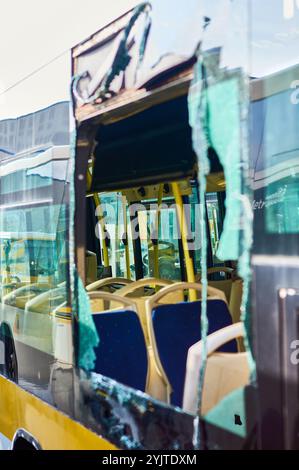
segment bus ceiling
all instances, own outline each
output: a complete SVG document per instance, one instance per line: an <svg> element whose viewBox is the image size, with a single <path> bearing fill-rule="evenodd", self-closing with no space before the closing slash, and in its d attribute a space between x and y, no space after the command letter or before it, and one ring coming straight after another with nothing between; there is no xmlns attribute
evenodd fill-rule
<svg viewBox="0 0 299 470"><path fill-rule="evenodd" d="M187 100L186 96L151 107L137 114L112 124L99 126L95 137L94 162L91 191L111 190L156 184L160 182L173 181L195 176L197 160L192 147L191 130L189 126Z"/></svg>
<svg viewBox="0 0 299 470"><path fill-rule="evenodd" d="M196 178L197 172L197 159L192 147L192 141L187 102L187 96L182 96L154 106L127 118L108 125L98 125L91 119L89 123L91 127L96 126L96 130L94 130L95 140L92 157L93 161L92 180L88 186L90 192L110 191L154 185L160 183ZM221 176L222 169L215 152L211 149L209 153L211 162L211 173L215 173ZM223 190L223 186L216 184L219 190Z"/></svg>

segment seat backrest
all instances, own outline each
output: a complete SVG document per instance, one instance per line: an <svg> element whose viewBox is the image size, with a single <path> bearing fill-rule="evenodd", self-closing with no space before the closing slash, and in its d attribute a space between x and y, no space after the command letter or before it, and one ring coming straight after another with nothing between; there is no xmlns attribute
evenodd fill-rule
<svg viewBox="0 0 299 470"><path fill-rule="evenodd" d="M103 312L108 310L112 311L125 309L130 310L137 312L137 306L135 300L125 298L113 293L102 291L92 291L87 293L88 295L92 312L95 313Z"/></svg>
<svg viewBox="0 0 299 470"><path fill-rule="evenodd" d="M230 302L231 295L232 281L231 279L225 279L227 280L208 281L208 285L217 289L221 290L225 294L227 302Z"/></svg>
<svg viewBox="0 0 299 470"><path fill-rule="evenodd" d="M145 391L148 371L148 362L147 351L144 336L138 316L134 311L126 310L115 311L99 313L94 313L93 317L100 339L99 345L95 350L96 355L95 372L104 375L130 387L143 391Z"/></svg>
<svg viewBox="0 0 299 470"><path fill-rule="evenodd" d="M48 314L55 310L55 308L65 302L67 295L66 287L65 285L53 289L49 289L49 290L40 294L30 298L25 305L25 310L26 314L29 311L39 313L44 313Z"/></svg>
<svg viewBox="0 0 299 470"><path fill-rule="evenodd" d="M96 281L97 279L97 257L95 253L87 250L86 255L86 283L87 285L92 283Z"/></svg>
<svg viewBox="0 0 299 470"><path fill-rule="evenodd" d="M147 349L148 363L148 371L146 381L146 387L145 391L154 398L165 401L167 395L165 382L159 373L155 360L152 348L149 343L149 340L147 332L147 324L142 324L143 317L140 314L140 305L141 298L133 299L119 296L115 293L109 293L102 291L97 291L88 293L92 310L94 312L102 312L105 310L109 309L111 313L118 313L120 309L138 311L138 316L139 322L142 328ZM100 315L100 313L96 313L96 315ZM97 306L100 309L96 310Z"/></svg>
<svg viewBox="0 0 299 470"><path fill-rule="evenodd" d="M21 309L25 308L26 303L38 295L49 290L53 288L53 286L47 283L29 283L22 286L3 296L2 301L6 304L15 306Z"/></svg>
<svg viewBox="0 0 299 470"><path fill-rule="evenodd" d="M239 280L236 280L232 283L231 294L230 298L229 307L233 320L234 324L240 321L240 319L241 311L240 313L242 299L243 289L243 282L241 279L237 279Z"/></svg>
<svg viewBox="0 0 299 470"><path fill-rule="evenodd" d="M211 286L220 290L225 293L226 298L228 303L230 300L232 284L232 276L233 270L232 268L224 267L212 267L214 268L209 268L207 272L208 278L208 282L209 286ZM220 274L221 273L225 273L226 277L225 279L221 278L217 280L209 279L211 277L216 274Z"/></svg>
<svg viewBox="0 0 299 470"><path fill-rule="evenodd" d="M125 297L133 297L131 298L143 297L151 294L152 292L146 293L146 288L153 287L151 288L164 287L173 284L173 281L164 279L149 278L145 278L133 282L125 286L118 291L118 295Z"/></svg>
<svg viewBox="0 0 299 470"><path fill-rule="evenodd" d="M86 286L86 290L89 292L96 291L104 289L108 291L113 292L118 288L119 289L123 286L125 286L133 282L129 279L117 277L110 277L108 278L104 278L91 283Z"/></svg>
<svg viewBox="0 0 299 470"><path fill-rule="evenodd" d="M204 381L201 412L203 416L218 404L223 398L236 389L246 386L249 382L249 367L248 354L247 352L233 354L229 353L214 353L208 358Z"/></svg>
<svg viewBox="0 0 299 470"><path fill-rule="evenodd" d="M208 359L205 373L202 400L201 414L204 415L208 412L227 395L233 391L246 385L249 381L249 365L247 353L218 353L219 347L230 342L234 339L244 336L244 328L242 323L236 323L210 334L207 338L206 346ZM201 340L190 347L188 352L183 403L183 410L194 414L198 412L197 407L198 389L203 347Z"/></svg>
<svg viewBox="0 0 299 470"><path fill-rule="evenodd" d="M154 288L168 286L173 284L173 281L169 280L160 279L152 278L146 278L135 281L127 285L122 288L117 292L119 296L126 297L134 300L137 305L138 309L138 314L142 325L146 340L147 344L150 344L150 340L149 335L146 314L146 307L145 305L147 298L155 292ZM170 303L177 302L183 300L183 296L182 292L173 292L163 299L163 302ZM145 288L153 288L147 290Z"/></svg>
<svg viewBox="0 0 299 470"><path fill-rule="evenodd" d="M170 305L158 305L154 306L151 312L152 318L152 330L154 338L155 350L159 357L159 361L168 380L172 390L170 397L170 403L176 406L182 406L187 355L189 347L201 339L201 301L195 302L186 302ZM221 299L212 298L207 301L207 313L209 324L209 334L232 323L231 316L225 301ZM225 345L221 350L229 352L237 352L237 347L236 342L234 341ZM194 288L196 284L190 284L190 288ZM188 283L180 283L183 285Z"/></svg>

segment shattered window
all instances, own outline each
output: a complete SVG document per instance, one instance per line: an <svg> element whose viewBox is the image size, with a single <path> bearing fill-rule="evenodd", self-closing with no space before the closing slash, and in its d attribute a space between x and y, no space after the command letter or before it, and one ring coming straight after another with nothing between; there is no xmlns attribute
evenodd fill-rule
<svg viewBox="0 0 299 470"><path fill-rule="evenodd" d="M109 276L100 275L87 286L75 271L76 310L79 316L79 367L85 371L95 392L104 387L129 408L142 393L154 409L171 410L179 416L191 415L192 445L200 449L204 442L201 423L211 424L245 439L252 431L252 421L247 410L247 390L255 386L255 364L250 343L251 327L250 301L252 230L252 189L249 183L249 119L251 107L250 88L250 2L222 0L201 1L197 11L194 2L190 0L186 24L178 18L183 11L153 1L151 7L143 5L130 12L114 46L115 56L109 55L109 70L97 69L97 60L105 50L105 29L92 38L92 50L88 52L88 43L75 51L73 89L78 121L83 117L85 126L90 108L101 117L96 121L91 112L89 126L95 141L89 141L78 125L77 147L73 157L78 162L85 158L92 167L87 197L104 195L116 215L106 220L110 236L107 261ZM120 242L117 198L128 194L132 242L132 271L136 272L136 280L128 276L125 267L125 251ZM219 347L211 351L210 333L219 334ZM225 327L234 332L227 339L221 338ZM151 219L159 222L154 238ZM171 200L175 205L170 209L160 207ZM181 42L186 27L193 32ZM119 116L116 109L120 102L125 111ZM216 397L211 392L213 385L221 391ZM199 234L199 243L194 243L193 233ZM153 95L164 92L161 102ZM139 447L131 440L123 445ZM151 208L151 201L158 202L158 208ZM191 8L196 10L196 15L190 15ZM95 266L95 273L100 273L99 266ZM135 70L135 82L131 75Z"/></svg>
<svg viewBox="0 0 299 470"><path fill-rule="evenodd" d="M195 74L189 95L190 122L193 132L193 144L199 160L199 182L202 205L204 203L207 184L207 176L211 171L211 163L209 159L209 148L216 153L223 168L226 188L226 213L216 255L221 260L233 260L238 262L238 273L243 283L243 294L241 308L241 318L245 326L245 343L247 352L246 365L254 375L254 364L248 340L249 316L250 254L252 239L252 215L249 188L245 178L249 166L248 151L248 137L247 132L249 109L249 98L248 75L249 57L248 30L249 10L244 7L244 2L204 2L206 24L195 70ZM204 381L208 380L212 359L208 359L208 348L207 335L208 331L207 302L207 232L203 230L201 267L203 291L202 308L202 329L203 347L199 377L198 407L200 410L205 402ZM223 411L227 399L238 410L237 392L225 399L206 415L207 421L211 415L218 417L218 426L222 427L230 426ZM198 423L195 419L194 444L200 447L201 433ZM242 416L243 430L246 431L246 417ZM239 38L238 43L233 39L237 33ZM208 213L211 218L211 207L208 207ZM201 227L205 227L203 218ZM241 413L236 411L236 416Z"/></svg>

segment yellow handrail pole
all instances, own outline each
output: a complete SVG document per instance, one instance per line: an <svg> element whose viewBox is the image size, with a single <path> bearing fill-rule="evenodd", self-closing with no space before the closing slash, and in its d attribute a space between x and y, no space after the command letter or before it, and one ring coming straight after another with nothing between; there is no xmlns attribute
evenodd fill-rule
<svg viewBox="0 0 299 470"><path fill-rule="evenodd" d="M155 220L155 232L153 232L157 235L157 239L153 245L154 255L154 276L157 280L158 279L160 275L159 270L159 238L158 240L159 232L160 221L161 211L160 206L161 206L163 195L164 184L159 185L158 196L158 207Z"/></svg>
<svg viewBox="0 0 299 470"><path fill-rule="evenodd" d="M124 224L125 249L126 269L126 277L131 280L130 260L130 256L128 238L128 229L127 212L127 208L126 197L122 195L123 218Z"/></svg>
<svg viewBox="0 0 299 470"><path fill-rule="evenodd" d="M193 261L190 255L187 238L187 234L188 232L187 228L187 224L182 197L180 193L179 187L178 183L172 183L172 189L175 200L177 207L177 211L179 226L181 232L182 242L185 260L187 279L188 282L195 282L195 275L194 270ZM190 290L189 297L190 301L194 301L197 300L197 295L195 290Z"/></svg>
<svg viewBox="0 0 299 470"><path fill-rule="evenodd" d="M109 259L108 248L105 236L106 231L105 230L105 226L104 222L102 209L100 197L99 197L98 193L94 193L93 196L95 203L97 211L97 216L100 226L102 234L102 239L103 259L104 267L109 267ZM87 175L87 182L88 188L90 188L92 179L89 169L88 168Z"/></svg>

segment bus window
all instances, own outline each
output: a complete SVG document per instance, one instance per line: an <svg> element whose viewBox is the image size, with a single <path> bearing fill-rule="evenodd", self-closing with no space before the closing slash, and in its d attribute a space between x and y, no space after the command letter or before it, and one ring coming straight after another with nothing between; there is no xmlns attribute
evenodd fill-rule
<svg viewBox="0 0 299 470"><path fill-rule="evenodd" d="M210 255L208 258L208 267L219 266L223 265L225 263L217 258L217 251L222 231L222 229L224 214L221 208L220 199L222 198L218 196L226 193L212 192L206 192L206 199L207 226L208 234L208 252ZM195 271L199 276L201 268L201 258L200 225L200 208L197 184L192 181L192 193L189 198L189 216L191 220L191 228L192 240L194 244L194 263Z"/></svg>
<svg viewBox="0 0 299 470"><path fill-rule="evenodd" d="M13 332L16 355L17 373L18 377L14 376L14 380L25 381L30 390L30 382L35 386L47 387L50 379L51 365L55 359L63 359L72 362L72 351L67 349L66 344L71 345L65 338L71 338L71 318L68 309L68 230L69 226L68 203L68 153L65 149L65 158L52 159L55 149L51 150L46 163L36 164L39 157L34 156L34 167L28 170L22 170L22 178L18 178L18 185L12 184L15 180L14 175L19 173L24 164L21 157L15 160L14 166L2 160L1 167L3 175L0 189L2 201L0 212L0 221L1 279L2 283L0 320L7 324L8 331ZM64 343L57 348L57 335L63 330L65 334ZM57 328L60 315L69 318L69 322L64 324L62 329ZM26 167L33 163L27 154ZM9 198L14 200L14 204L5 203Z"/></svg>
<svg viewBox="0 0 299 470"><path fill-rule="evenodd" d="M133 250L131 228L129 221L129 211L126 199L121 193L114 193L105 193L97 194L101 205L96 208L96 215L103 218L103 224L98 220L96 231L96 235L99 239L103 252L106 242L108 255L109 265L111 269L111 274L113 277L135 279L135 272ZM105 258L104 253L102 258ZM104 236L106 240L104 243Z"/></svg>
<svg viewBox="0 0 299 470"><path fill-rule="evenodd" d="M181 280L181 274L179 250L179 242L177 226L177 217L175 207L167 207L164 202L163 208L160 212L160 219L158 223L157 218L157 210L144 208L144 210L138 212L138 217L140 232L142 255L145 276L150 277L156 277L164 279ZM157 250L157 258L155 261L155 250Z"/></svg>
<svg viewBox="0 0 299 470"><path fill-rule="evenodd" d="M213 265L223 264L217 257L217 252L220 238L221 234L221 229L220 214L219 203L217 193L207 193L206 198L206 202L207 212L209 227L210 234L211 248L213 259Z"/></svg>

